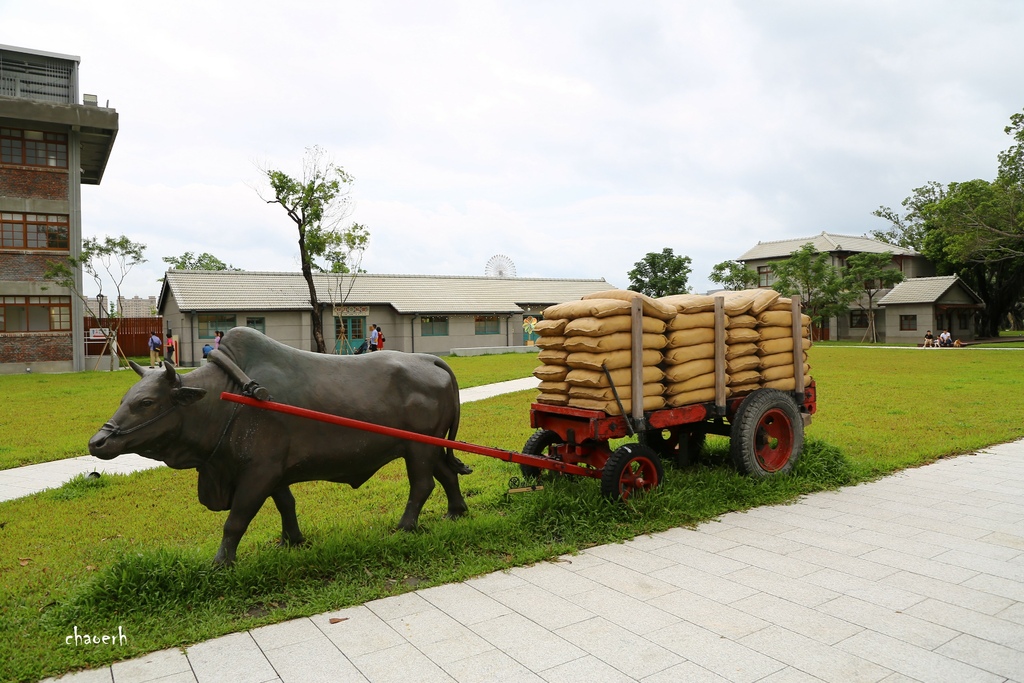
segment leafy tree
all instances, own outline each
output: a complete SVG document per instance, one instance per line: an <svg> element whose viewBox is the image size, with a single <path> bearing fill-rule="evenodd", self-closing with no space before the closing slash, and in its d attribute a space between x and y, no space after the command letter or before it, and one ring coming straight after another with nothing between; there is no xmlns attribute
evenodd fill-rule
<svg viewBox="0 0 1024 683"><path fill-rule="evenodd" d="M1019 307L1024 286L1024 113L1016 113L1004 131L1013 137L1014 144L998 155L998 174L994 181L976 180L943 184L934 181L916 190L902 203L906 210L903 216L883 206L874 214L889 221L892 227L884 233L896 239L904 238L935 263L938 274L957 273L985 302L987 307L980 313L983 333L995 337L1008 316Z"/></svg>
<svg viewBox="0 0 1024 683"><path fill-rule="evenodd" d="M757 272L748 268L744 264L737 261L725 261L714 266L708 280L724 286L728 290L741 290L758 286L759 278Z"/></svg>
<svg viewBox="0 0 1024 683"><path fill-rule="evenodd" d="M890 289L905 278L900 270L892 268L893 256L892 252L877 253L858 253L848 257L845 275L846 287L852 292L858 292L858 305L868 311L868 327L864 339L870 338L872 344L878 341L874 315L875 315L874 299L880 290Z"/></svg>
<svg viewBox="0 0 1024 683"><path fill-rule="evenodd" d="M80 256L70 256L57 261L48 261L44 277L62 287L69 289L82 300L89 315L97 319L101 317L102 311L93 310L89 299L78 284L77 272L79 268L91 277L98 291L96 301L103 301L104 284L109 281L116 292L110 307L113 312L113 302L122 300L122 284L134 266L147 262L143 255L147 245L133 241L124 235L117 237L107 236L103 238L90 237L83 240ZM112 314L108 319L109 328L103 328L107 347L115 344L122 318ZM111 370L118 368L117 354L111 352Z"/></svg>
<svg viewBox="0 0 1024 683"><path fill-rule="evenodd" d="M803 311L812 318L812 327L820 329L827 326L829 318L843 315L858 294L849 290L843 277L832 265L828 254L819 253L812 244L807 244L792 253L789 258L772 264L776 279L771 287L785 296L801 295Z"/></svg>
<svg viewBox="0 0 1024 683"><path fill-rule="evenodd" d="M161 257L163 261L171 266L171 268L179 270L205 270L212 271L237 270L232 266L227 264L212 254L205 252L196 256L191 252L186 252L180 256Z"/></svg>
<svg viewBox="0 0 1024 683"><path fill-rule="evenodd" d="M269 204L279 204L297 228L301 269L308 286L312 311L314 338L318 352L327 353L323 330L322 308L316 290L313 275L313 271L340 273L357 271L361 256L368 244L368 232L365 226L353 223L350 227L338 227L352 211L349 187L355 179L342 168L333 163L318 145L306 149L301 178L294 178L283 171L272 169L261 169L271 188L272 196L259 196Z"/></svg>
<svg viewBox="0 0 1024 683"><path fill-rule="evenodd" d="M690 291L688 285L688 278L691 272L691 260L689 256L675 255L672 248L665 248L660 252L650 252L640 261L636 262L633 269L629 271L630 289L655 297L686 293Z"/></svg>

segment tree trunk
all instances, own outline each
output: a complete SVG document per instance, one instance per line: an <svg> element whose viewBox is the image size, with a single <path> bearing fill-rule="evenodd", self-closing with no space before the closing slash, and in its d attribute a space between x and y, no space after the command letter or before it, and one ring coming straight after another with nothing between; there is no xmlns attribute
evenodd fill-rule
<svg viewBox="0 0 1024 683"><path fill-rule="evenodd" d="M310 259L305 243L305 234L300 225L299 247L302 273L307 283L310 295L311 311L313 326L313 335L318 353L326 353L326 345L323 334L323 326L322 313L315 288Z"/></svg>

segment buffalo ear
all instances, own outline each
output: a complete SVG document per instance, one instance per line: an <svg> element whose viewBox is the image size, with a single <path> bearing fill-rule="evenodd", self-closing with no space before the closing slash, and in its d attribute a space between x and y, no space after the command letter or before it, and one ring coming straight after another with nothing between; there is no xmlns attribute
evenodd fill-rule
<svg viewBox="0 0 1024 683"><path fill-rule="evenodd" d="M141 377L145 375L143 368L133 361L129 359L129 364L132 369Z"/></svg>
<svg viewBox="0 0 1024 683"><path fill-rule="evenodd" d="M187 406L200 400L207 394L207 390L196 387L180 387L171 391L172 400L179 406Z"/></svg>

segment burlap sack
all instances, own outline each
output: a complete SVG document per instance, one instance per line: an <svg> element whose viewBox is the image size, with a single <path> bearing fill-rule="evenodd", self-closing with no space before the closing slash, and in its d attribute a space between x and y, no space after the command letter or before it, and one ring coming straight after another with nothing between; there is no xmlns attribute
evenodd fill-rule
<svg viewBox="0 0 1024 683"><path fill-rule="evenodd" d="M609 386L608 376L602 371L597 371L577 369L570 369L564 380L571 386L601 388ZM664 379L665 374L658 366L644 366L642 370L642 380L644 384L660 382ZM610 375L615 386L631 384L631 368L627 367L609 371Z"/></svg>
<svg viewBox="0 0 1024 683"><path fill-rule="evenodd" d="M762 326L792 326L792 318L791 311L777 311L769 310L760 314L757 318L758 324ZM810 317L805 314L801 314L801 325L806 327L810 325L811 321Z"/></svg>
<svg viewBox="0 0 1024 683"><path fill-rule="evenodd" d="M677 394L668 397L666 401L669 407L681 407L681 406L714 401L715 397L715 388L703 389L695 391ZM727 397L730 392L727 388Z"/></svg>
<svg viewBox="0 0 1024 683"><path fill-rule="evenodd" d="M745 370L729 376L728 386L736 386L750 384L757 384L761 382L761 373L757 370Z"/></svg>
<svg viewBox="0 0 1024 683"><path fill-rule="evenodd" d="M788 365L793 366L793 353L790 351L759 357L761 370L769 368ZM803 352L803 361L807 362L807 353Z"/></svg>
<svg viewBox="0 0 1024 683"><path fill-rule="evenodd" d="M713 342L715 338L714 328L694 328L690 329L679 330L670 332L667 336L668 347L673 348L686 347L701 344Z"/></svg>
<svg viewBox="0 0 1024 683"><path fill-rule="evenodd" d="M601 371L603 364L608 370L630 367L632 363L630 349L603 353L597 353L577 352L569 354L566 361L570 367L580 369ZM644 366L656 366L661 362L663 357L660 351L645 348L642 352L642 362Z"/></svg>
<svg viewBox="0 0 1024 683"><path fill-rule="evenodd" d="M570 352L579 352L600 353L628 349L632 348L632 334L628 332L620 332L598 337L567 337L563 347ZM642 334L642 344L644 349L663 349L667 344L666 337L662 334Z"/></svg>
<svg viewBox="0 0 1024 683"><path fill-rule="evenodd" d="M765 356L788 351L792 351L794 347L794 340L790 337L764 341L760 342L757 346L759 355ZM801 340L803 350L811 348L811 341L805 338Z"/></svg>
<svg viewBox="0 0 1024 683"><path fill-rule="evenodd" d="M540 403L563 406L568 405L569 397L567 394L550 394L542 393L537 396L536 401Z"/></svg>
<svg viewBox="0 0 1024 683"><path fill-rule="evenodd" d="M792 329L788 327L778 326L767 326L765 327L759 327L758 330L761 336L761 341L765 341L782 338L792 337ZM802 326L801 331L803 337L810 338L810 329Z"/></svg>
<svg viewBox="0 0 1024 683"><path fill-rule="evenodd" d="M715 377L713 372L694 377L688 380L681 382L670 383L665 385L665 395L668 396L709 388L714 388L715 384ZM726 384L728 385L728 377L726 377Z"/></svg>
<svg viewBox="0 0 1024 683"><path fill-rule="evenodd" d="M568 392L570 398L578 398L607 401L615 401L615 394L610 387L599 388L587 387L569 387ZM643 396L662 396L665 388L662 383L643 384ZM616 385L615 390L618 394L620 401L632 397L631 385Z"/></svg>
<svg viewBox="0 0 1024 683"><path fill-rule="evenodd" d="M761 372L762 379L766 382L782 379L794 377L794 368L792 364L786 364L768 368ZM803 363L803 372L805 375L809 374L810 368L809 364Z"/></svg>
<svg viewBox="0 0 1024 683"><path fill-rule="evenodd" d="M534 332L542 337L563 336L563 331L565 326L568 321L565 319L555 319L551 320L541 320L534 324Z"/></svg>
<svg viewBox="0 0 1024 683"><path fill-rule="evenodd" d="M763 386L767 388L777 389L787 391L793 391L795 388L795 378L791 377L788 378L765 382ZM803 381L805 388L811 381L810 375L804 375Z"/></svg>
<svg viewBox="0 0 1024 683"><path fill-rule="evenodd" d="M726 329L749 328L756 328L758 318L748 314L740 315L726 318Z"/></svg>
<svg viewBox="0 0 1024 683"><path fill-rule="evenodd" d="M760 340L760 334L756 329L748 328L727 329L726 340L727 344L732 345L742 343L755 343Z"/></svg>
<svg viewBox="0 0 1024 683"><path fill-rule="evenodd" d="M614 400L610 401L606 401L586 399L569 399L568 405L573 407L604 412L609 415L617 415L621 414L618 406ZM648 411L659 410L665 407L666 403L662 396L650 396L643 399L643 411ZM625 399L622 401L624 409L628 414L632 409L632 399Z"/></svg>
<svg viewBox="0 0 1024 683"><path fill-rule="evenodd" d="M608 290L583 296L583 300L602 299L616 299L631 302L635 299L641 299L643 314L666 321L671 320L676 313L675 308L645 294L628 290Z"/></svg>
<svg viewBox="0 0 1024 683"><path fill-rule="evenodd" d="M542 365L534 369L532 375L542 381L560 382L565 380L569 371L568 366L556 365Z"/></svg>
<svg viewBox="0 0 1024 683"><path fill-rule="evenodd" d="M714 300L713 296L689 294L682 294L680 295L672 295L659 298L658 301L664 304L674 307L676 312L685 314L705 312L714 310Z"/></svg>
<svg viewBox="0 0 1024 683"><path fill-rule="evenodd" d="M761 359L755 353L727 360L726 367L726 372L731 375L737 373L747 370L752 370L760 368Z"/></svg>
<svg viewBox="0 0 1024 683"><path fill-rule="evenodd" d="M761 388L761 383L748 383L750 384L738 385L729 387L730 395L735 395L754 391Z"/></svg>
<svg viewBox="0 0 1024 683"><path fill-rule="evenodd" d="M567 394L570 388L569 384L563 381L541 381L538 386L538 390L542 393L561 394Z"/></svg>
<svg viewBox="0 0 1024 683"><path fill-rule="evenodd" d="M713 343L705 343L692 346L688 346L670 349L665 352L664 361L667 365L675 365L689 362L695 360L710 358L714 358L715 352Z"/></svg>
<svg viewBox="0 0 1024 683"><path fill-rule="evenodd" d="M568 355L567 351L560 349L543 349L538 354L538 359L542 364L551 365L567 365L566 360Z"/></svg>
<svg viewBox="0 0 1024 683"><path fill-rule="evenodd" d="M683 382L697 376L709 373L713 373L715 368L715 363L713 358L689 361L681 364L667 366L665 373L665 381L668 383L674 383Z"/></svg>
<svg viewBox="0 0 1024 683"><path fill-rule="evenodd" d="M544 310L543 315L545 319L573 319L587 317L595 317L602 318L617 315L631 315L631 306L629 302L617 299L591 299L563 303L551 306Z"/></svg>
<svg viewBox="0 0 1024 683"><path fill-rule="evenodd" d="M679 313L669 322L667 330L671 331L704 328L714 328L714 312L703 312L701 313Z"/></svg>
<svg viewBox="0 0 1024 683"><path fill-rule="evenodd" d="M775 302L766 309L772 311L791 311L792 306L792 302L791 298L785 297L779 297Z"/></svg>
<svg viewBox="0 0 1024 683"><path fill-rule="evenodd" d="M563 349L567 337L561 336L542 336L537 339L535 343L536 346L542 349Z"/></svg>
<svg viewBox="0 0 1024 683"><path fill-rule="evenodd" d="M774 304L780 297L779 293L770 289L758 289L750 308L750 314L756 316L760 314Z"/></svg>
<svg viewBox="0 0 1024 683"><path fill-rule="evenodd" d="M737 291L726 291L715 295L724 297L724 309L727 316L737 316L745 314L749 311L757 296L760 290L741 290Z"/></svg>
<svg viewBox="0 0 1024 683"><path fill-rule="evenodd" d="M758 344L752 343L739 343L735 344L730 344L726 346L725 357L727 361L744 356L756 354L758 350Z"/></svg>
<svg viewBox="0 0 1024 683"><path fill-rule="evenodd" d="M581 336L595 337L607 335L619 332L631 332L632 318L629 314L602 318L586 317L568 321L563 332L566 337ZM643 315L642 320L643 333L660 334L665 332L667 326L665 322L657 318Z"/></svg>

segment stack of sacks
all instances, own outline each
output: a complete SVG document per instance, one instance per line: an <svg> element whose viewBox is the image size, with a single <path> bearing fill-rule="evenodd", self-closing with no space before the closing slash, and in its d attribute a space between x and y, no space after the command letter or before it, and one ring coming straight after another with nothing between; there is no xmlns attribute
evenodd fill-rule
<svg viewBox="0 0 1024 683"><path fill-rule="evenodd" d="M616 391L625 411L632 411L631 367L632 363L631 301L638 297L643 303L642 333L643 405L645 411L664 408L662 372L658 367L662 360L662 350L666 345L666 321L675 316L673 310L642 294L623 290L611 290L593 294L581 300L553 306L544 311L545 322L560 321L564 323L558 333L551 336L551 346L543 346L544 336L536 343L542 347L541 360L546 364L533 373L542 379L542 397L547 393L546 378L536 373L542 370L552 375L550 364L559 365L559 361L546 352L562 351L568 370L559 381L567 384L568 406L602 411L612 415L621 414L615 399ZM602 366L610 371L612 381L610 385ZM555 346L554 339L559 340L560 346Z"/></svg>
<svg viewBox="0 0 1024 683"><path fill-rule="evenodd" d="M668 343L664 361L665 365L666 399L669 406L673 407L714 400L715 388L714 297L698 295L675 295L657 299L662 303L673 307L677 312L669 323L667 334Z"/></svg>
<svg viewBox="0 0 1024 683"><path fill-rule="evenodd" d="M791 391L795 389L794 357L793 353L794 343L793 337L791 299L779 299L774 305L758 315L757 329L761 339L759 343L760 369L763 387ZM802 370L804 377L803 382L806 387L811 380L806 350L811 347L810 332L810 316L801 314L801 343L803 350L803 359Z"/></svg>
<svg viewBox="0 0 1024 683"><path fill-rule="evenodd" d="M567 405L569 386L565 381L569 368L566 362L568 354L564 348L564 330L567 320L542 320L535 324L534 330L539 336L535 346L541 348L537 358L542 364L532 372L540 381L539 386L540 394L537 398L537 402L555 405Z"/></svg>
<svg viewBox="0 0 1024 683"><path fill-rule="evenodd" d="M751 289L747 290L723 292L724 306L728 318L727 325L727 345L726 356L729 394L749 393L761 387L760 359L758 355L760 336L757 328L757 316L772 306L779 297L779 293L769 289Z"/></svg>

